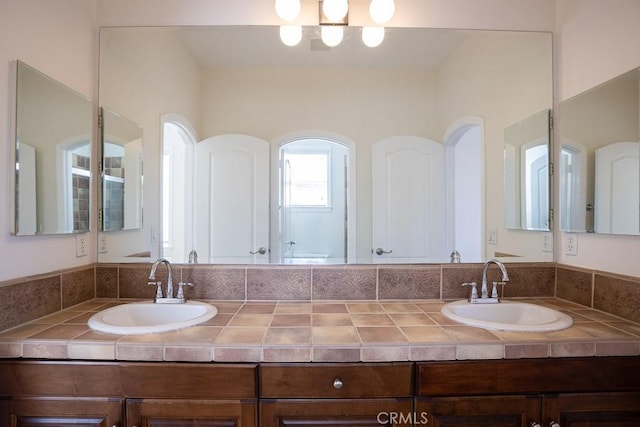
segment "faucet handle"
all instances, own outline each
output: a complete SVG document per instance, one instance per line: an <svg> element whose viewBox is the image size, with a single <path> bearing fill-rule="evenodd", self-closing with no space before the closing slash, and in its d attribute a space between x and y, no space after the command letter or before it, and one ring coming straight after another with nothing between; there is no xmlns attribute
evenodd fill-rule
<svg viewBox="0 0 640 427"><path fill-rule="evenodd" d="M475 302L478 297L477 287L477 283L475 282L472 282L468 283L463 283L462 286L471 286L471 294L469 298L469 302Z"/></svg>
<svg viewBox="0 0 640 427"><path fill-rule="evenodd" d="M184 299L184 291L183 287L185 286L189 286L194 287L194 285L193 283L185 282L179 282L178 285L178 289L176 298L185 300Z"/></svg>
<svg viewBox="0 0 640 427"><path fill-rule="evenodd" d="M157 286L155 298L157 299L159 298L163 298L163 296L161 286L161 281L156 281L158 282L153 281L149 280L151 281L148 281L147 286Z"/></svg>

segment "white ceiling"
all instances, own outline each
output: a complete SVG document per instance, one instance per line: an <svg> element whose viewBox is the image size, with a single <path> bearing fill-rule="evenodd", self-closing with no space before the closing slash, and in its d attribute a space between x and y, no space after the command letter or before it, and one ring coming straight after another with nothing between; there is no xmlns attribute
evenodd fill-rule
<svg viewBox="0 0 640 427"><path fill-rule="evenodd" d="M394 68L415 68L432 69L437 67L464 38L467 32L462 30L423 29L409 28L387 28L384 41L379 47L367 48L361 41L361 27L346 27L344 41L336 48L326 48L320 39L319 27L304 27L302 40L299 45L292 47L285 46L279 39L279 26L216 26L214 27L182 27L177 29L179 39L200 65L204 68L226 66L324 66Z"/></svg>

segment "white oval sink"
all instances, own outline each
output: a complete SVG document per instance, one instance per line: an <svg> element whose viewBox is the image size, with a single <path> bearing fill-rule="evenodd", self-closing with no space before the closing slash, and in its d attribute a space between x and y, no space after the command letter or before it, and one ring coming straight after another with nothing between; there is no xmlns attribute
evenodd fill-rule
<svg viewBox="0 0 640 427"><path fill-rule="evenodd" d="M93 330L115 334L130 335L165 332L193 326L204 322L214 317L217 313L217 308L211 304L195 301L188 301L182 304L158 304L151 302L139 302L120 305L106 309L95 314L88 320L88 326Z"/></svg>
<svg viewBox="0 0 640 427"><path fill-rule="evenodd" d="M505 301L495 304L472 304L465 300L445 304L441 309L441 313L452 320L471 326L489 329L512 331L543 332L560 330L570 327L573 323L573 319L565 313L539 305L523 302Z"/></svg>

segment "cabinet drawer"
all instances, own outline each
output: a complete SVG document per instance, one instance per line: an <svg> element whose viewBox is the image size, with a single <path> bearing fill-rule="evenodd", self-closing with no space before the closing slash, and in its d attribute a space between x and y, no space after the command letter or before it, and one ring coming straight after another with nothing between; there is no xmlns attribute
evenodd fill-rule
<svg viewBox="0 0 640 427"><path fill-rule="evenodd" d="M260 396L268 398L346 398L387 397L411 397L413 392L413 368L411 363L367 364L270 364L262 365L259 372Z"/></svg>

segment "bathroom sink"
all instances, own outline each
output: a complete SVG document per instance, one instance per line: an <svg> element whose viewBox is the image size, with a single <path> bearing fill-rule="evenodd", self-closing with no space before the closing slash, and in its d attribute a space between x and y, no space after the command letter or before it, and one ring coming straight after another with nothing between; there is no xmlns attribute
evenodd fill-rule
<svg viewBox="0 0 640 427"><path fill-rule="evenodd" d="M513 331L540 332L555 331L570 327L573 323L573 319L566 314L556 310L542 306L525 302L505 301L494 304L471 304L466 299L445 304L441 309L441 313L450 319L468 325L487 329Z"/></svg>
<svg viewBox="0 0 640 427"><path fill-rule="evenodd" d="M216 307L210 304L196 301L189 301L181 304L158 304L151 302L139 302L120 305L103 310L93 315L88 322L88 326L93 330L115 334L130 335L165 332L193 326L204 322L214 317L217 313Z"/></svg>

